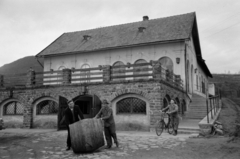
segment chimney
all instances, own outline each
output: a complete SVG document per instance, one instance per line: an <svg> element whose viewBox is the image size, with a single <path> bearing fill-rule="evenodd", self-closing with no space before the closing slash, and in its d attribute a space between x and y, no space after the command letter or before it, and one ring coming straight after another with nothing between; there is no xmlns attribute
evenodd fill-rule
<svg viewBox="0 0 240 159"><path fill-rule="evenodd" d="M149 19L149 17L147 16L143 16L143 21L148 21Z"/></svg>

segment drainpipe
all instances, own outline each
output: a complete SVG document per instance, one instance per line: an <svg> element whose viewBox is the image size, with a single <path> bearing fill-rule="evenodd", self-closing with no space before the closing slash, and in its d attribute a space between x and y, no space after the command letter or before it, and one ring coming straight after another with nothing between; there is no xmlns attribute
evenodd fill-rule
<svg viewBox="0 0 240 159"><path fill-rule="evenodd" d="M38 62L41 66L43 68L44 68L42 64L40 62L37 57L36 58Z"/></svg>
<svg viewBox="0 0 240 159"><path fill-rule="evenodd" d="M186 39L184 45L185 45L184 48L184 59L185 63L184 67L185 73L185 89L188 94L187 90L188 92L187 87L187 79L188 75L187 74L186 68L187 56L186 58L187 54L186 56L187 52L187 48Z"/></svg>

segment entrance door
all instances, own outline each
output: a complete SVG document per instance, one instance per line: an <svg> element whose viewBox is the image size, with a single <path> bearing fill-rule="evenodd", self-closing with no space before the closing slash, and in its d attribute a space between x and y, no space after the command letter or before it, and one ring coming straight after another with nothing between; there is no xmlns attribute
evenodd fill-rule
<svg viewBox="0 0 240 159"><path fill-rule="evenodd" d="M101 107L101 102L99 98L95 95L91 96L92 95L83 95L76 97L73 99L75 102L75 104L79 106L84 116L84 118L91 118L95 117L95 116L99 111Z"/></svg>
<svg viewBox="0 0 240 159"><path fill-rule="evenodd" d="M69 101L65 98L61 96L59 96L59 103L58 118L58 130L62 130L67 129L67 127L64 121L61 125L60 122L64 116L64 111L68 106L67 101Z"/></svg>

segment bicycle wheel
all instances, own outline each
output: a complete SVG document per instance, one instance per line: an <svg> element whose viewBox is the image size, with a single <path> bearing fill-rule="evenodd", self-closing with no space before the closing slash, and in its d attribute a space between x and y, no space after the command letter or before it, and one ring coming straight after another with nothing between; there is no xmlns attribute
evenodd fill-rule
<svg viewBox="0 0 240 159"><path fill-rule="evenodd" d="M168 125L168 133L171 134L172 134L174 130L173 129L173 124L171 124L171 121Z"/></svg>
<svg viewBox="0 0 240 159"><path fill-rule="evenodd" d="M162 133L164 129L164 123L161 121L159 121L158 124L157 124L155 129L156 131L157 136L160 136Z"/></svg>

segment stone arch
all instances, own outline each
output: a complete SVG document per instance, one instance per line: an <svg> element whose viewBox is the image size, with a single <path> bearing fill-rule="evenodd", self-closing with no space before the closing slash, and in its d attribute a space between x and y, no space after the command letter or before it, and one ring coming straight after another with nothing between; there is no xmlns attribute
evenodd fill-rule
<svg viewBox="0 0 240 159"><path fill-rule="evenodd" d="M126 93L128 94L123 94L114 98L112 101L112 107L113 113L116 123L117 126L119 130L149 130L150 126L150 100L147 98L139 94L133 93ZM134 114L130 115L118 114L116 113L117 107L117 102L127 98L137 98L145 102L146 104L146 114Z"/></svg>
<svg viewBox="0 0 240 159"><path fill-rule="evenodd" d="M180 109L181 105L180 101L178 97L175 98L175 103L178 107L178 111L180 114L181 107Z"/></svg>
<svg viewBox="0 0 240 159"><path fill-rule="evenodd" d="M169 105L171 98L168 94L166 94L163 99L163 108L165 108Z"/></svg>
<svg viewBox="0 0 240 159"><path fill-rule="evenodd" d="M0 104L0 117L4 116L3 115L3 108L7 103L14 102L18 102L22 104L22 102L15 98L10 98L3 100Z"/></svg>
<svg viewBox="0 0 240 159"><path fill-rule="evenodd" d="M168 70L169 70L172 74L174 70L173 69L174 67L172 59L170 57L164 56L165 57L161 57L159 60L160 64L161 62L161 66L162 66Z"/></svg>
<svg viewBox="0 0 240 159"><path fill-rule="evenodd" d="M113 97L110 97L109 101L112 101L116 98L123 95L128 94L136 94L141 96L149 100L152 98L148 95L148 93L139 89L120 89L116 91L112 96Z"/></svg>
<svg viewBox="0 0 240 159"><path fill-rule="evenodd" d="M16 102L20 103L23 107L23 109L25 109L23 104L19 99L15 98L10 98L3 100L0 104L0 117L3 118L5 126L6 127L11 127L15 128L18 127L22 127L23 125L23 115L3 115L3 111L5 110L3 110L5 105L11 102Z"/></svg>
<svg viewBox="0 0 240 159"><path fill-rule="evenodd" d="M39 98L38 98L33 101L32 113L33 123L32 122L33 128L39 127L48 128L57 128L57 114L45 115L44 115L39 114L38 116L36 112L37 108L38 104L39 104L44 101L48 100L53 101L58 105L59 103L59 101L54 98L50 96L43 96Z"/></svg>
<svg viewBox="0 0 240 159"><path fill-rule="evenodd" d="M187 109L186 102L183 98L181 104L182 105L181 108L181 114L184 115L184 114Z"/></svg>

